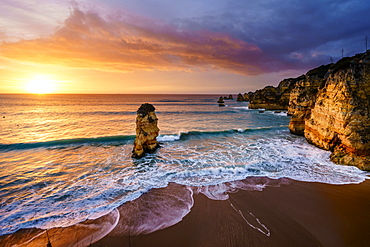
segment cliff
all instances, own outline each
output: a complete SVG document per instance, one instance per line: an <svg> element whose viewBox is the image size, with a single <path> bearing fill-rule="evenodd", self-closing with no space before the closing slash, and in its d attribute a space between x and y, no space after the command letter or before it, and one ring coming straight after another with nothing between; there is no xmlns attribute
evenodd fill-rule
<svg viewBox="0 0 370 247"><path fill-rule="evenodd" d="M136 125L136 136L132 153L132 158L139 158L143 157L146 153L150 153L156 150L160 146L156 139L159 133L159 129L157 125L158 120L155 113L155 109L153 105L147 103L141 105L137 112Z"/></svg>
<svg viewBox="0 0 370 247"><path fill-rule="evenodd" d="M343 58L334 64L324 65L309 71L305 75L295 78L286 79L280 82L278 87L269 86L248 95L250 102L249 108L282 109L287 109L291 118L289 126L291 133L305 136L309 143L332 152L331 160L339 164L353 165L365 170L370 170L370 51L366 53L358 54L352 57Z"/></svg>
<svg viewBox="0 0 370 247"><path fill-rule="evenodd" d="M288 109L290 93L294 86L296 82L300 78L291 78L289 79L285 79L279 83L278 87L269 86L257 91L253 92L249 92L244 98L249 101L249 109L259 109L261 108L269 110L286 110Z"/></svg>
<svg viewBox="0 0 370 247"><path fill-rule="evenodd" d="M309 118L311 113L311 109L314 105L316 100L316 95L321 84L322 84L325 77L329 69L332 64L328 65L324 65L312 70L311 70L304 75L297 78L294 87L291 91L289 97L289 101L288 114L292 116L290 121L289 128L292 133L299 135L304 135L305 124L305 120Z"/></svg>
<svg viewBox="0 0 370 247"><path fill-rule="evenodd" d="M308 117L305 118L304 135L309 143L311 143L321 148L332 151L331 160L339 164L354 165L364 170L370 170L370 53L360 54L353 57L340 60L337 64L333 65L326 75L315 97L315 101Z"/></svg>
<svg viewBox="0 0 370 247"><path fill-rule="evenodd" d="M236 101L246 101L246 100L242 94L240 92L237 97Z"/></svg>

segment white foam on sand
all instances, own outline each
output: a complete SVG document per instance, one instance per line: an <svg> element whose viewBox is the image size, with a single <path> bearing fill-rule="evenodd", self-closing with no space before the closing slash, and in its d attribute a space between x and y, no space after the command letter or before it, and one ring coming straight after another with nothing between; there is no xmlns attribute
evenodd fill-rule
<svg viewBox="0 0 370 247"><path fill-rule="evenodd" d="M190 211L194 203L193 196L193 191L188 187L175 184L169 184L167 187L159 189L153 189L148 193L144 194L139 198L133 201L127 202L118 208L121 216L116 228L108 235L112 236L116 236L148 234L171 226L181 221Z"/></svg>

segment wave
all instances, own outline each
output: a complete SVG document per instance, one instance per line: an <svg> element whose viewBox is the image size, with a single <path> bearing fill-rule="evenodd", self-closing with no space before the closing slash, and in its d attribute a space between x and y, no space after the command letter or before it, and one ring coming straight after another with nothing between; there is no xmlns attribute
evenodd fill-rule
<svg viewBox="0 0 370 247"><path fill-rule="evenodd" d="M19 150L39 148L48 148L61 146L76 145L86 145L104 143L120 143L129 141L133 141L135 139L135 135L120 135L116 136L108 136L89 138L80 138L64 139L47 141L43 142L21 143L4 144L0 144L0 151L5 151ZM271 127L262 127L250 129L235 129L215 131L197 131L181 132L178 134L168 134L160 135L156 138L160 142L169 142L182 140L186 140L190 138L206 136L215 135L215 136L235 133L240 132L246 132L267 131L272 130L285 129L286 126L275 126Z"/></svg>
<svg viewBox="0 0 370 247"><path fill-rule="evenodd" d="M75 112L68 113L68 115L81 116L132 116L136 116L136 111L94 111L78 112L79 111ZM181 111L170 111L157 109L155 114L164 114L168 115L179 114L204 115L215 114L219 114L219 108L217 108L213 111L191 111L187 110ZM225 107L227 108L223 108L222 112L223 114L230 113L234 113L241 109L248 108L246 107ZM46 113L42 112L38 112L36 109L35 111L30 111L26 113L22 112L13 114L14 116L35 115L43 115ZM63 116L67 114L64 112L51 112L53 113L48 113L49 116ZM180 106L186 106L183 104L177 104ZM175 104L171 104L172 107ZM196 105L198 104L194 104L192 105ZM190 104L185 104L188 105ZM213 104L216 105L218 104Z"/></svg>
<svg viewBox="0 0 370 247"><path fill-rule="evenodd" d="M248 132L258 132L265 131L278 130L282 130L286 129L287 126L283 125L285 126L280 126L260 127L256 128L238 129L223 130L217 131L192 131L181 133L180 134L180 139L183 140L196 136L206 136L213 135L217 136L220 135L231 134L239 132L239 133Z"/></svg>
<svg viewBox="0 0 370 247"><path fill-rule="evenodd" d="M159 110L155 112L158 114L166 114L170 115L179 114L183 114L198 115L196 114L202 115L217 114L221 114L217 111L185 111L187 112L181 111L161 111ZM222 112L223 114L228 113L235 113L235 111L231 110L223 110ZM223 109L225 109L224 107Z"/></svg>
<svg viewBox="0 0 370 247"><path fill-rule="evenodd" d="M39 148L43 147L45 148L57 146L76 145L87 144L104 143L121 142L130 140L134 140L135 136L131 135L128 135L124 136L110 136L91 138L82 138L64 139L48 141L43 142L25 143L2 144L0 144L0 151L6 151L17 150L28 149Z"/></svg>
<svg viewBox="0 0 370 247"><path fill-rule="evenodd" d="M232 107L230 108L241 110L253 110L251 109L247 106L243 106L245 107Z"/></svg>
<svg viewBox="0 0 370 247"><path fill-rule="evenodd" d="M173 190L175 197L164 196L165 199L171 199L171 205L176 205L174 218L153 218L161 212L169 210L165 201L159 205L148 204L154 200L149 196L145 196L138 200L149 206L150 211L132 211L138 208L137 202L127 203L139 198L151 189L168 187L169 182L187 186L198 187L197 191L215 199L227 200L226 192L241 188L236 185L229 186L230 182L252 177L256 179L268 178L273 179L290 179L309 182L318 182L332 184L356 184L368 179L366 174L354 167L336 165L329 160L329 152L317 148L308 144L303 137L291 136L285 127L270 127L268 128L231 130L207 132L192 131L175 135L162 135L158 138L167 142L154 154L150 154L139 160L131 160L131 155L133 136L102 137L93 139L93 141L118 140L114 145L103 146L94 144L86 148L68 149L51 149L46 153L41 150L28 150L3 155L0 170L0 176L6 185L2 210L9 213L0 216L0 235L10 233L22 228L36 227L46 229L53 227L64 227L73 225L86 219L95 219L124 204L123 214L132 216L131 212L137 212L139 223L127 225L127 220L120 222L120 230L117 234L129 232L137 234L159 230L158 225L144 220L140 216L147 216L162 225L174 224L184 216L192 205L190 191L184 190L181 195L179 190ZM249 188L262 189L266 186L264 180ZM91 139L86 138L81 140L90 143ZM227 186L218 185L227 182ZM203 186L211 186L205 190Z"/></svg>
<svg viewBox="0 0 370 247"><path fill-rule="evenodd" d="M85 116L104 115L102 116L113 115L136 115L136 111L89 111L81 112L77 111L75 112L68 112L68 115ZM32 111L30 111L26 113L22 112L11 114L15 116L30 115L45 115L45 112L40 112L36 110ZM48 115L51 116L61 116L66 115L66 112L48 112Z"/></svg>
<svg viewBox="0 0 370 247"><path fill-rule="evenodd" d="M136 111L96 111L92 112L85 112L81 113L77 112L76 115L107 115L136 115Z"/></svg>

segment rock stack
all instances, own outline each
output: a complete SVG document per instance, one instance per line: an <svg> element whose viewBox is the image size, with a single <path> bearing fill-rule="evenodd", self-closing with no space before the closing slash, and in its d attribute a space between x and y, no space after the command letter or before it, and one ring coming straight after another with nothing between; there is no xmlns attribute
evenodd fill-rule
<svg viewBox="0 0 370 247"><path fill-rule="evenodd" d="M132 158L139 158L143 157L146 153L150 153L154 151L159 147L159 143L156 139L159 133L159 129L157 126L157 122L158 120L155 113L155 109L153 105L146 103L141 105L137 112L136 125L136 136L132 153Z"/></svg>
<svg viewBox="0 0 370 247"><path fill-rule="evenodd" d="M226 100L233 100L233 96L231 94L228 96L224 96L223 99Z"/></svg>
<svg viewBox="0 0 370 247"><path fill-rule="evenodd" d="M289 101L290 93L296 84L296 82L303 78L299 77L297 78L291 78L282 80L277 87L270 86L266 86L265 88L258 90L254 92L250 92L246 95L248 95L248 101L250 102L249 107L251 109L259 109L261 108L269 110L287 110L289 105Z"/></svg>
<svg viewBox="0 0 370 247"><path fill-rule="evenodd" d="M240 92L237 97L236 101L245 101L244 97Z"/></svg>
<svg viewBox="0 0 370 247"><path fill-rule="evenodd" d="M217 102L218 103L224 103L223 97L221 96Z"/></svg>

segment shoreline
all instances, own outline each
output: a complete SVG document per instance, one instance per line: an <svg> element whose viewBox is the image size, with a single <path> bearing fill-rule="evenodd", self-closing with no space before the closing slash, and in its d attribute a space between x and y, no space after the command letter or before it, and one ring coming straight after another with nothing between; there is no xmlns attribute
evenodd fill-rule
<svg viewBox="0 0 370 247"><path fill-rule="evenodd" d="M99 219L86 221L70 227L49 229L48 233L52 246L158 246L364 246L368 245L367 234L370 229L370 215L367 211L370 207L370 181L366 180L359 184L335 185L312 182L303 182L286 179L250 178L215 186L191 187L171 183L165 188L153 189L136 200L126 203ZM38 229L24 229L10 235L0 236L0 246L47 246L47 231Z"/></svg>
<svg viewBox="0 0 370 247"><path fill-rule="evenodd" d="M112 236L108 235L93 245L94 247L103 246L368 246L368 240L367 235L370 229L370 215L367 211L370 207L370 199L367 195L370 191L370 181L367 180L360 184L336 185L288 180L288 184L275 187L269 187L259 191L240 190L235 193L231 193L229 199L221 201L212 200L201 194L194 194L194 205L189 214L185 216L183 220L174 226L147 235L131 236Z"/></svg>

